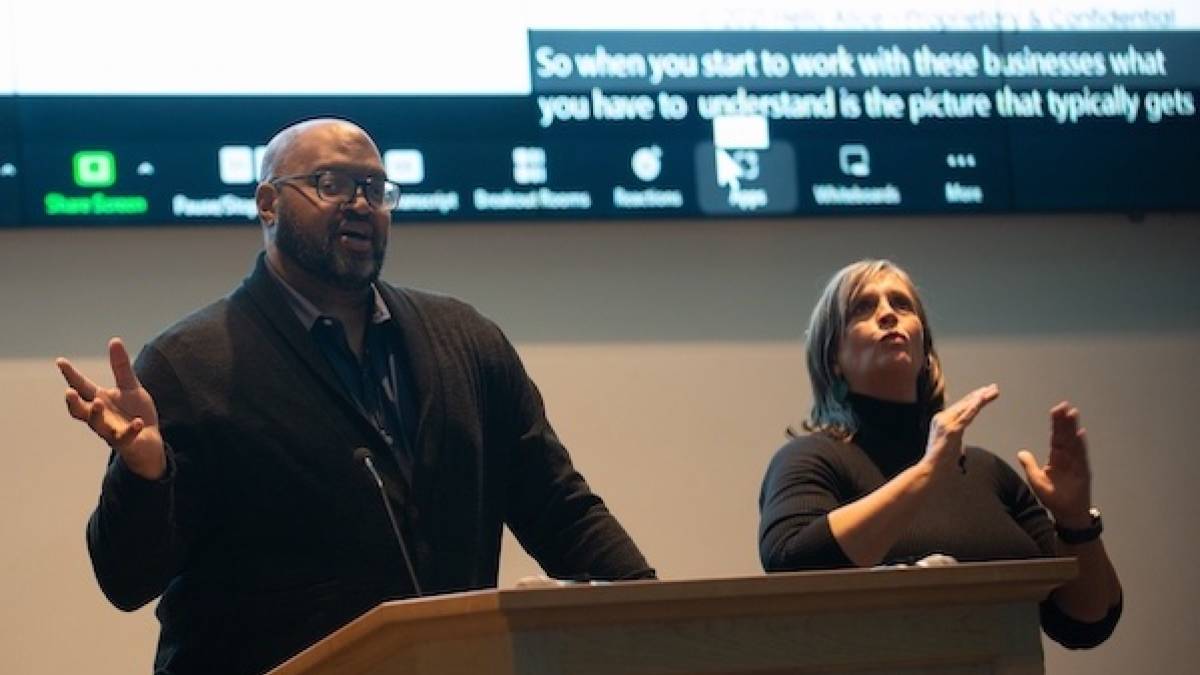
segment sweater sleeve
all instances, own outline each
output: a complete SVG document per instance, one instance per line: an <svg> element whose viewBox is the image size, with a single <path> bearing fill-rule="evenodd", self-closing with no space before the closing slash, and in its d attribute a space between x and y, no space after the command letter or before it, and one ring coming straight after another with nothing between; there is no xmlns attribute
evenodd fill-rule
<svg viewBox="0 0 1200 675"><path fill-rule="evenodd" d="M179 421L185 417L183 389L167 363L153 347L147 347L138 358L137 372L144 385L154 398L166 447L167 471L159 480L147 480L133 473L115 452L111 455L98 502L87 525L87 543L95 574L102 591L115 606L126 611L136 610L161 594L182 566L187 548L186 526L181 523L189 518L181 513L179 498L180 485L188 481L192 472L186 454L179 451L190 443L186 426Z"/></svg>
<svg viewBox="0 0 1200 675"><path fill-rule="evenodd" d="M499 383L495 388L496 403L507 419L491 422L507 429L509 453L505 515L506 522L522 545L549 575L558 578L584 580L652 579L657 575L626 531L574 466L568 453L547 420L542 399L535 385L527 375L514 348L496 327L492 326L498 339Z"/></svg>
<svg viewBox="0 0 1200 675"><path fill-rule="evenodd" d="M1051 518L1023 479L1003 460L996 458L998 477L1001 489L1014 519L1037 544L1044 556L1057 556L1057 538ZM1115 629L1123 610L1123 602L1117 602L1101 620L1094 622L1085 622L1072 618L1060 609L1052 593L1040 603L1040 618L1042 627L1047 636L1064 647L1071 649L1083 649L1095 647L1107 640Z"/></svg>
<svg viewBox="0 0 1200 675"><path fill-rule="evenodd" d="M841 505L838 493L839 478L829 444L813 436L789 442L775 454L765 475L759 499L760 515L759 540L760 557L764 570L768 572L849 567L854 565L832 535L827 514Z"/></svg>

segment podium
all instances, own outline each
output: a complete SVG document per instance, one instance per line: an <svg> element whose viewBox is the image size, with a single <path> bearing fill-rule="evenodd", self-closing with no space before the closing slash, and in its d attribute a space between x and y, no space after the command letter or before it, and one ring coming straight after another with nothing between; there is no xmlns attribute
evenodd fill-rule
<svg viewBox="0 0 1200 675"><path fill-rule="evenodd" d="M1025 675L1044 672L1037 604L1053 589L1076 575L1074 559L1034 560L963 564L934 568L889 568L787 573L752 577L678 581L646 581L531 589L477 591L382 604L273 670L272 675L525 675L614 675L841 673L899 674L918 673Z"/></svg>

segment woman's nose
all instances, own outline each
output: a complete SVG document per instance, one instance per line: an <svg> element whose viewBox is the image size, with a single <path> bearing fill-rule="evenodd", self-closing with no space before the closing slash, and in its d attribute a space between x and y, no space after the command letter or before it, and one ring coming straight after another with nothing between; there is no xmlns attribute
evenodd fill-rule
<svg viewBox="0 0 1200 675"><path fill-rule="evenodd" d="M890 328L895 326L898 320L897 316L893 309L886 303L881 303L877 315L877 323L884 328Z"/></svg>

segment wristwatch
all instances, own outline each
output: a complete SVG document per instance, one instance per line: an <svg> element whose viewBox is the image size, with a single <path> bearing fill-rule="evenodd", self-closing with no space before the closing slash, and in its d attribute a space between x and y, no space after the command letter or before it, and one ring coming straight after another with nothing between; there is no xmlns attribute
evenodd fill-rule
<svg viewBox="0 0 1200 675"><path fill-rule="evenodd" d="M1103 524L1100 509L1093 507L1087 511L1091 521L1087 527L1080 529L1072 529L1056 524L1055 529L1059 539L1066 544L1073 545L1084 544L1098 539L1103 531Z"/></svg>

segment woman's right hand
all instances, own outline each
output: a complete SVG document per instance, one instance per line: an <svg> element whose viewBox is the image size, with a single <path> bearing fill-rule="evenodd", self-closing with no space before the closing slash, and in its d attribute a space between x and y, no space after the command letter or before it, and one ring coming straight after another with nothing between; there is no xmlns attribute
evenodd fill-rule
<svg viewBox="0 0 1200 675"><path fill-rule="evenodd" d="M931 470L932 475L945 475L956 470L964 456L963 443L963 434L982 408L999 396L998 385L990 384L973 391L932 417L926 450L922 462Z"/></svg>

